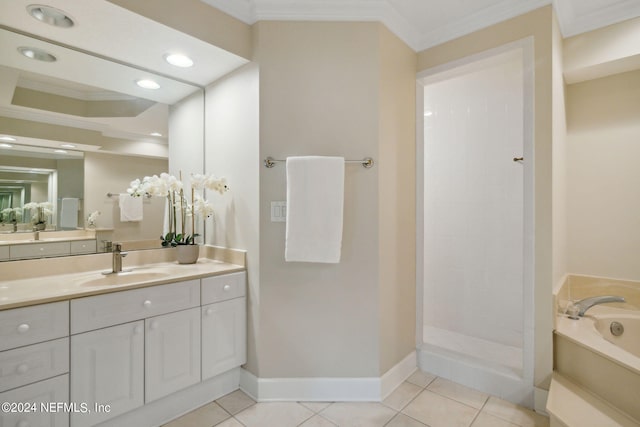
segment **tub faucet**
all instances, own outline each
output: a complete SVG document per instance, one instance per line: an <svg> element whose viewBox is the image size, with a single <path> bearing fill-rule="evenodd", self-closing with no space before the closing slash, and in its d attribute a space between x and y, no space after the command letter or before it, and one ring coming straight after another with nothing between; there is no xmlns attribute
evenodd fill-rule
<svg viewBox="0 0 640 427"><path fill-rule="evenodd" d="M579 317L583 317L588 309L589 309L595 305L607 303L618 302L625 302L625 298L620 296L596 296L594 297L586 298L573 303L573 305L569 307L569 318L574 319L579 319Z"/></svg>
<svg viewBox="0 0 640 427"><path fill-rule="evenodd" d="M128 252L122 252L122 247L120 243L113 244L112 269L111 273L118 273L122 272L122 259L128 255Z"/></svg>

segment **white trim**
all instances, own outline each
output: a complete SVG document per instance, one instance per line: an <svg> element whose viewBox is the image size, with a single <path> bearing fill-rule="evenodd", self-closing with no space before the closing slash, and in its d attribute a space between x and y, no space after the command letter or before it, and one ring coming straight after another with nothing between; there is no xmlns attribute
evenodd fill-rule
<svg viewBox="0 0 640 427"><path fill-rule="evenodd" d="M413 351L400 362L386 372L380 379L380 389L381 401L387 397L410 376L417 370L417 352Z"/></svg>
<svg viewBox="0 0 640 427"><path fill-rule="evenodd" d="M329 401L333 402L368 401L378 402L383 400L416 370L417 362L416 352L413 351L381 377L344 378L259 378L247 370L242 369L240 375L240 389L258 402L281 401Z"/></svg>
<svg viewBox="0 0 640 427"><path fill-rule="evenodd" d="M546 405L548 398L549 394L549 390L546 390L538 387L534 387L534 410L539 413L549 416L546 410Z"/></svg>
<svg viewBox="0 0 640 427"><path fill-rule="evenodd" d="M589 12L579 15L575 12L574 3L585 1L579 0L563 1L553 0L554 7L557 12L562 34L565 37L569 37L630 19L640 15L640 3L636 0L626 0L613 2L605 7L601 7L597 2L592 2L593 6Z"/></svg>

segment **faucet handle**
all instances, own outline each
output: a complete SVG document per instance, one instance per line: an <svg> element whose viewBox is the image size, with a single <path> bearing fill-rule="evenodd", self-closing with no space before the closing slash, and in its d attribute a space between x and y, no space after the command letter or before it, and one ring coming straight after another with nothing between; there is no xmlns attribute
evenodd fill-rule
<svg viewBox="0 0 640 427"><path fill-rule="evenodd" d="M121 252L122 248L122 247L121 243L113 243L112 248L113 246L113 252Z"/></svg>

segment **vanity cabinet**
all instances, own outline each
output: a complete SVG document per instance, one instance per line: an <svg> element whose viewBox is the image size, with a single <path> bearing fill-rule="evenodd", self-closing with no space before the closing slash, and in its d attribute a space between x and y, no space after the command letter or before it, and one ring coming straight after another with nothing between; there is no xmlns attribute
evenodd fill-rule
<svg viewBox="0 0 640 427"><path fill-rule="evenodd" d="M5 261L10 259L10 255L9 246L0 246L0 261Z"/></svg>
<svg viewBox="0 0 640 427"><path fill-rule="evenodd" d="M245 296L246 280L246 272L240 272L221 276L216 276L202 279L202 302L203 306L201 310L202 322L202 376L203 380L217 375L228 370L246 363L246 300Z"/></svg>
<svg viewBox="0 0 640 427"><path fill-rule="evenodd" d="M93 410L96 404L109 406L109 411L93 411L89 413L71 413L71 427L92 426L114 416L127 412L144 404L144 321L138 321L71 336L71 357L70 396L72 402L84 402Z"/></svg>
<svg viewBox="0 0 640 427"><path fill-rule="evenodd" d="M20 259L51 257L69 255L70 253L70 242L43 242L41 243L15 244L10 246L10 260Z"/></svg>
<svg viewBox="0 0 640 427"><path fill-rule="evenodd" d="M68 426L68 412L57 406L50 407L51 403L65 405L69 403L69 337L69 302L58 302L22 308L0 311L0 402L17 405L29 402L30 410L14 411L0 413L0 427L12 426L64 427Z"/></svg>
<svg viewBox="0 0 640 427"><path fill-rule="evenodd" d="M145 366L145 401L149 402L168 395L186 387L200 382L201 376L200 370L201 364L200 336L201 332L200 315L200 307L194 308L151 318L145 320L145 347L146 351Z"/></svg>

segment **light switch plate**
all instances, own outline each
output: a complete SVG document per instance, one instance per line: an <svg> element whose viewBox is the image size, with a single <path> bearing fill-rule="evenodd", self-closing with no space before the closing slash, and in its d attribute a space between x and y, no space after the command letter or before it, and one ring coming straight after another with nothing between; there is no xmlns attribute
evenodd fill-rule
<svg viewBox="0 0 640 427"><path fill-rule="evenodd" d="M286 222L286 201L271 201L271 222Z"/></svg>

